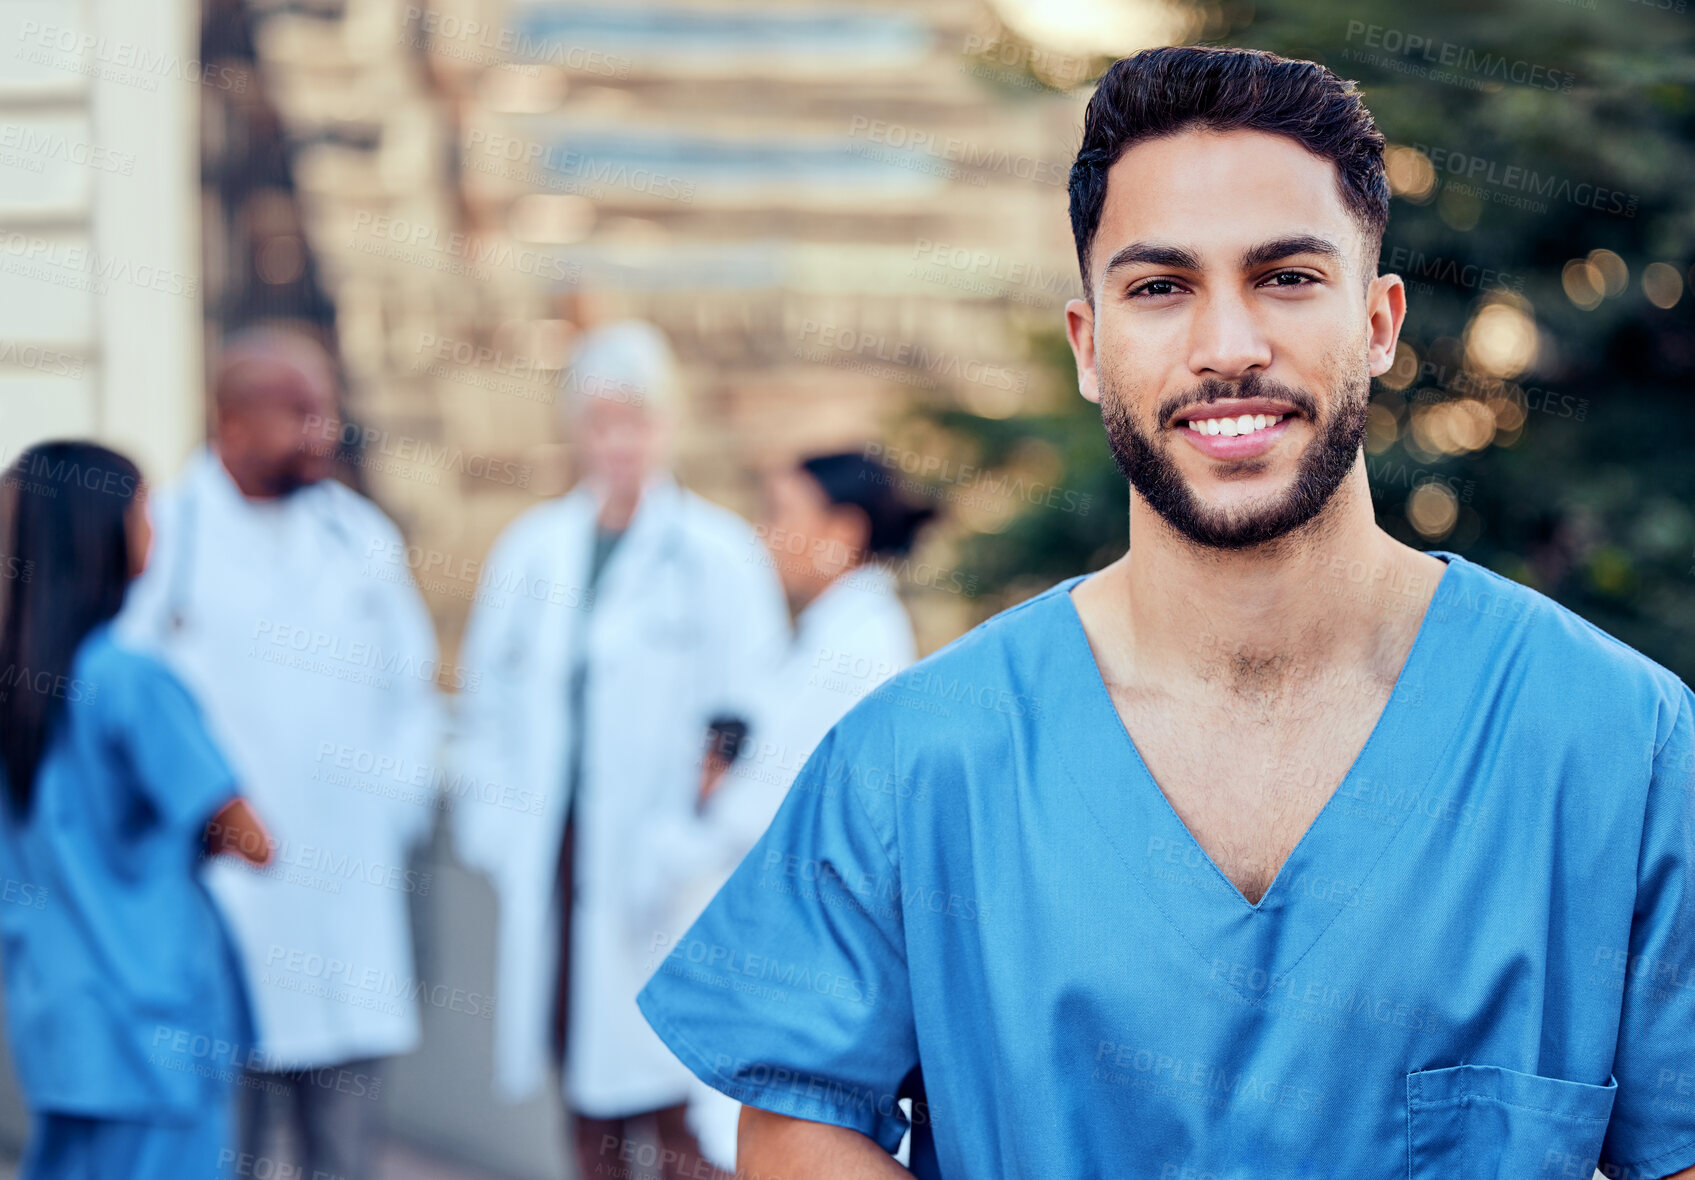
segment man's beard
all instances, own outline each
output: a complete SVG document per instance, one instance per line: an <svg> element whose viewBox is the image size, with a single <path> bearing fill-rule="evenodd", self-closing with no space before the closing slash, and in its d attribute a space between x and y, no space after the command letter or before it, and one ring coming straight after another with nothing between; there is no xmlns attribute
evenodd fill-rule
<svg viewBox="0 0 1695 1180"><path fill-rule="evenodd" d="M269 474L267 491L275 498L286 499L293 496L326 478L330 470L330 465L322 462L294 457L288 461L278 464Z"/></svg>
<svg viewBox="0 0 1695 1180"><path fill-rule="evenodd" d="M1167 451L1139 430L1102 373L1101 400L1103 422L1115 463L1135 490L1169 526L1197 545L1220 550L1240 550L1276 540L1308 524L1323 510L1354 465L1367 425L1370 377L1362 375L1339 388L1334 412L1320 422L1315 401L1306 391L1285 386L1253 373L1234 383L1213 378L1203 381L1193 394L1166 400L1157 419L1162 424L1183 407L1230 398L1271 398L1294 406L1318 432L1301 458L1293 482L1284 492L1244 507L1222 510L1200 503ZM1180 445L1172 438L1166 446ZM1255 461L1242 461L1243 469Z"/></svg>

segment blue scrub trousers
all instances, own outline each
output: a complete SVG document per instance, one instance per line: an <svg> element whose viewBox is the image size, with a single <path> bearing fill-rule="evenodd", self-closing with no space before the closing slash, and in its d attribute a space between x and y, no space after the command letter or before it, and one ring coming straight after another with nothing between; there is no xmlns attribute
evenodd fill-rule
<svg viewBox="0 0 1695 1180"><path fill-rule="evenodd" d="M178 1117L178 1121L115 1119L36 1111L31 1118L31 1133L19 1180L204 1180L235 1175L235 1153L231 1147L230 1104L222 1100Z"/></svg>

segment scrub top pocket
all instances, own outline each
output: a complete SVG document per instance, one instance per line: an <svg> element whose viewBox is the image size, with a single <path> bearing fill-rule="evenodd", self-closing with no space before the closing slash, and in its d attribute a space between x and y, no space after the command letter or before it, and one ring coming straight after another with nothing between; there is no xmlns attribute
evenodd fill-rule
<svg viewBox="0 0 1695 1180"><path fill-rule="evenodd" d="M1617 1090L1616 1078L1601 1086L1531 1075L1491 1066L1467 1065L1407 1074L1408 1180L1449 1180L1453 1177L1510 1178L1542 1175L1552 1160L1558 1164L1551 1174L1573 1174L1562 1170L1572 1161L1593 1170L1602 1145Z"/></svg>

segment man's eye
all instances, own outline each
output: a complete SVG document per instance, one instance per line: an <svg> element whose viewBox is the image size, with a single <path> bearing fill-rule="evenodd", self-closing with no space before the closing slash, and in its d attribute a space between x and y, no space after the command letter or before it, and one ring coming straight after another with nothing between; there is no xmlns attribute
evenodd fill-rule
<svg viewBox="0 0 1695 1180"><path fill-rule="evenodd" d="M1305 285L1311 285L1317 281L1311 276L1300 272L1286 271L1277 273L1269 277L1268 282L1275 286L1286 287Z"/></svg>
<svg viewBox="0 0 1695 1180"><path fill-rule="evenodd" d="M1134 298L1146 296L1155 297L1176 293L1177 285L1173 280L1165 279L1152 279L1128 291L1129 298Z"/></svg>

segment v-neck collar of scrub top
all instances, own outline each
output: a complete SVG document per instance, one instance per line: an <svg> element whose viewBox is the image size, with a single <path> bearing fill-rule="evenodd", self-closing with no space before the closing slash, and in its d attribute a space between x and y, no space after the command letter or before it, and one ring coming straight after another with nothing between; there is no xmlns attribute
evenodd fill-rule
<svg viewBox="0 0 1695 1180"><path fill-rule="evenodd" d="M1105 685L1070 592L1087 574L1055 587L1056 607L1064 612L1063 641L1070 649L1058 663L1086 668L1074 710L1065 713L1057 743L1074 790L1153 907L1203 961L1254 964L1273 978L1289 974L1337 919L1368 890L1372 872L1398 836L1411 809L1400 809L1392 824L1350 815L1340 803L1367 785L1390 783L1421 795L1443 766L1484 678L1462 654L1481 619L1478 610L1454 608L1474 599L1479 572L1456 554L1432 552L1448 563L1389 698L1355 761L1302 836L1258 904L1250 904L1193 837L1146 766ZM1243 996L1253 1000L1264 993L1232 983Z"/></svg>

